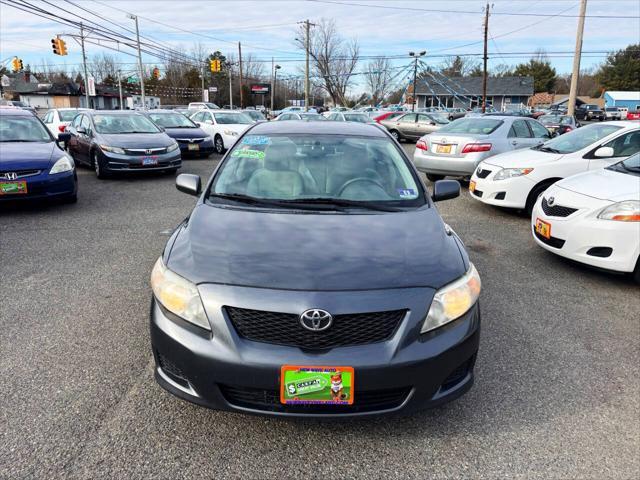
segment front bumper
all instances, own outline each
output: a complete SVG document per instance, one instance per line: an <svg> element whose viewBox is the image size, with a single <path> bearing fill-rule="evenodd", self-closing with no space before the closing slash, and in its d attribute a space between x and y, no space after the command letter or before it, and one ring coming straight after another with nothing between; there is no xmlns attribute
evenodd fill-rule
<svg viewBox="0 0 640 480"><path fill-rule="evenodd" d="M57 198L71 197L77 193L77 180L76 169L71 170L71 171L50 175L47 170L43 171L37 175L18 179L16 181L27 181L27 194L4 195L0 195L0 202L7 201L15 201Z"/></svg>
<svg viewBox="0 0 640 480"><path fill-rule="evenodd" d="M161 386L181 398L213 409L283 416L315 416L319 417L375 415L396 412L408 413L447 402L465 393L473 384L473 368L479 343L480 311L478 304L459 319L434 331L420 336L419 330L434 292L430 289L413 288L387 295L377 292L284 292L250 288L207 285L200 288L213 331L213 336L173 316L153 301L151 307L151 340L156 366L156 379ZM390 340L377 343L306 352L297 347L277 345L251 341L239 336L224 310L224 299L234 301L241 297L249 309L259 305L270 311L285 311L321 304L337 314L355 304L367 305L367 311L383 311L403 303L408 312ZM352 366L355 370L355 403L351 406L283 405L279 401L279 378L282 365L321 365Z"/></svg>
<svg viewBox="0 0 640 480"><path fill-rule="evenodd" d="M190 143L182 142L178 142L179 144L181 155L182 158L203 157L209 156L215 152L213 141L210 140L205 142L195 143L195 145L198 145L198 150L190 150L189 147Z"/></svg>
<svg viewBox="0 0 640 480"><path fill-rule="evenodd" d="M509 208L513 208L520 209L525 208L528 195L535 186L535 182L526 175L502 180L494 181L493 178L501 168L492 165L482 164L481 169L491 171L485 178L480 178L476 171L471 178L470 189L473 185L474 190L471 192L471 197L486 204Z"/></svg>
<svg viewBox="0 0 640 480"><path fill-rule="evenodd" d="M113 172L120 171L162 171L180 168L182 163L180 149L167 153L156 155L124 155L107 152L98 149L99 155L106 170ZM150 165L143 165L143 158L151 158L157 163Z"/></svg>
<svg viewBox="0 0 640 480"><path fill-rule="evenodd" d="M531 229L534 240L541 247L556 254L575 261L603 269L620 272L633 272L640 253L640 225L636 222L622 222L597 219L597 213L612 203L606 201L591 199L590 201L598 204L588 209L581 209L567 217L555 217L546 215L541 206L542 197L536 202L531 219ZM538 235L535 230L536 219L541 219L551 225L551 241Z"/></svg>
<svg viewBox="0 0 640 480"><path fill-rule="evenodd" d="M416 148L413 159L414 164L419 171L430 174L457 176L469 176L474 172L478 164L488 156L481 152L468 154L463 157L454 157L438 156Z"/></svg>

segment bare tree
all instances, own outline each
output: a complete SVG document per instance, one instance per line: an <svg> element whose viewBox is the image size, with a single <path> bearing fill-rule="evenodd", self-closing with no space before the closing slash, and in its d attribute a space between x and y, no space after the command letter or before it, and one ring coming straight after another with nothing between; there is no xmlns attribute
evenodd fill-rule
<svg viewBox="0 0 640 480"><path fill-rule="evenodd" d="M365 79L367 87L371 93L371 97L374 104L375 105L384 100L387 95L388 95L391 84L391 74L390 70L391 66L390 61L386 58L379 58L369 62L365 71Z"/></svg>
<svg viewBox="0 0 640 480"><path fill-rule="evenodd" d="M310 57L312 62L312 75L318 77L322 82L315 82L322 87L332 99L335 104L343 104L347 102L346 93L352 81L353 73L358 63L359 55L359 46L356 39L345 40L338 34L335 21L331 19L322 19L311 30L309 42ZM306 50L305 40L306 36L302 26L295 41L301 49Z"/></svg>
<svg viewBox="0 0 640 480"><path fill-rule="evenodd" d="M448 77L457 77L466 76L472 73L480 64L477 60L469 57L451 56L444 59L440 67L440 73Z"/></svg>
<svg viewBox="0 0 640 480"><path fill-rule="evenodd" d="M95 78L97 82L103 82L107 77L114 78L118 69L116 56L103 52L100 54L94 55L88 67L90 72Z"/></svg>

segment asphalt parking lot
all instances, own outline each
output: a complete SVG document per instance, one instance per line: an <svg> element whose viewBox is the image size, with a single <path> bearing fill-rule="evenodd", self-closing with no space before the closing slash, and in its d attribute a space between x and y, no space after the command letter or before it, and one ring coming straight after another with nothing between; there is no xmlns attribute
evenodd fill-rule
<svg viewBox="0 0 640 480"><path fill-rule="evenodd" d="M464 240L483 279L483 328L474 388L450 405L412 416L336 422L282 420L210 411L175 398L155 384L148 332L149 273L173 227L188 214L195 200L175 190L173 176L152 176L99 181L90 169L79 169L79 202L74 205L43 205L0 209L0 267L2 286L0 317L0 477L5 478L364 478L638 478L640 471L640 289L626 277L602 273L569 263L537 247L531 238L527 219L511 212L490 208L471 199L465 190L459 199L438 204L444 218ZM198 173L206 180L218 158L185 161L181 173Z"/></svg>

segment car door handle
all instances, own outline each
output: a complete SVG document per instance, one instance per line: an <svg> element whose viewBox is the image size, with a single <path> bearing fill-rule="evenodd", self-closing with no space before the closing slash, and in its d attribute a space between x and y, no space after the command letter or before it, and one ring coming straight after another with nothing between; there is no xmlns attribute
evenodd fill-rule
<svg viewBox="0 0 640 480"><path fill-rule="evenodd" d="M512 139L511 144L515 146L516 144L517 146L518 142L514 140L513 141Z"/></svg>

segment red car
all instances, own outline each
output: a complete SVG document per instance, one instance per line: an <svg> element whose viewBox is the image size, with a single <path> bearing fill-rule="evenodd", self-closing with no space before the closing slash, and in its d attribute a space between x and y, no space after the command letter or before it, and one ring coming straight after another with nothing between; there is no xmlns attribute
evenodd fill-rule
<svg viewBox="0 0 640 480"><path fill-rule="evenodd" d="M628 111L627 114L627 120L640 120L640 110L635 110L637 111Z"/></svg>
<svg viewBox="0 0 640 480"><path fill-rule="evenodd" d="M383 120L387 119L391 119L393 118L401 115L406 113L408 112L399 111L396 111L392 112L386 112L380 115L373 118L374 121L378 123Z"/></svg>

